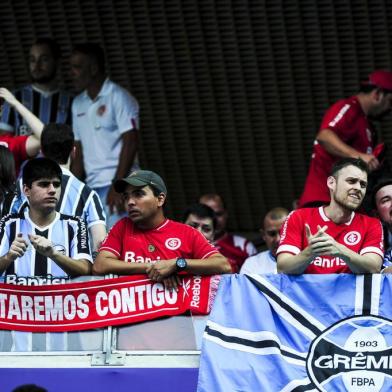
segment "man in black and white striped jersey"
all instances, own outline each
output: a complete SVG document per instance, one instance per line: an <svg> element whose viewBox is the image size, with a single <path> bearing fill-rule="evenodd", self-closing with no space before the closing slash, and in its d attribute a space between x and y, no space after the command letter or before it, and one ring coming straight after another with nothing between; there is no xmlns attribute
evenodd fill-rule
<svg viewBox="0 0 392 392"><path fill-rule="evenodd" d="M62 171L57 163L47 158L37 158L30 161L25 165L23 173L23 190L28 200L28 204L22 212L5 216L0 221L0 273L4 275L5 283L22 284L41 284L60 283L71 277L86 275L91 275L92 258L90 252L87 227L82 218L60 214L55 209L60 197ZM11 351L55 351L67 349L69 342L66 335L59 333L43 333L33 334L25 332L11 331L1 331L0 343L2 350Z"/></svg>
<svg viewBox="0 0 392 392"><path fill-rule="evenodd" d="M61 50L57 43L51 38L40 38L34 42L29 51L28 60L28 67L31 83L15 90L14 94L18 100L38 117L45 125L52 122L71 124L71 114L72 94L59 88L57 73L61 57ZM32 129L22 116L10 105L6 101L0 116L0 130L10 132L16 135L32 135Z"/></svg>
<svg viewBox="0 0 392 392"><path fill-rule="evenodd" d="M70 156L74 147L74 135L70 127L65 124L56 124L52 123L45 126L40 119L20 103L7 89L2 89L4 99L22 116L24 120L35 133L41 135L41 147L43 155L48 158L52 159L60 165L63 173L60 201L56 209L63 214L81 216L86 222L90 232L92 251L96 251L106 235L105 213L102 205L97 193L78 179L70 172L69 167ZM22 180L20 177L15 196L9 197L5 200L2 211L2 216L11 213L20 212L27 202L25 195L24 197Z"/></svg>
<svg viewBox="0 0 392 392"><path fill-rule="evenodd" d="M90 275L92 258L91 258L86 224L81 218L60 214L55 209L60 197L61 180L62 172L57 163L47 158L37 158L26 163L23 173L23 190L28 200L28 204L22 212L5 216L0 221L0 273L13 274L24 276L45 276L49 274L56 277Z"/></svg>
<svg viewBox="0 0 392 392"><path fill-rule="evenodd" d="M92 251L95 252L106 235L105 213L100 200L96 192L90 188L71 173L69 169L69 159L73 149L74 141L74 136L70 127L64 124L49 124L44 127L41 139L41 144L42 152L45 157L53 160L59 164L62 171L61 190L60 199L56 209L58 212L69 215L82 217L85 221L90 235ZM13 200L7 203L4 208L8 212L18 212L22 211L27 203L27 199L23 191L22 177L18 182L17 190Z"/></svg>

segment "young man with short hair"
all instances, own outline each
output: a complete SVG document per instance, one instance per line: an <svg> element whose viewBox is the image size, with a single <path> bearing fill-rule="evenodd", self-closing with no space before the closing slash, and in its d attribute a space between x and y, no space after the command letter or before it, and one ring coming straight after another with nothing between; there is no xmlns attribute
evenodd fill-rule
<svg viewBox="0 0 392 392"><path fill-rule="evenodd" d="M217 248L225 257L229 258L233 268L233 272L238 272L243 264L246 258L257 253L256 249L252 242L246 238L237 234L234 234L227 232L227 227L228 213L223 198L219 194L213 193L209 193L199 196L199 202L208 206L215 212L217 223L215 232L214 243Z"/></svg>
<svg viewBox="0 0 392 392"><path fill-rule="evenodd" d="M25 165L23 173L23 190L28 200L28 205L22 212L5 216L0 222L0 273L13 274L20 276L45 276L50 275L56 277L87 275L91 274L91 259L87 229L84 221L80 218L60 214L56 210L60 195L62 171L57 163L47 158L36 158Z"/></svg>
<svg viewBox="0 0 392 392"><path fill-rule="evenodd" d="M324 207L305 208L293 211L288 217L281 231L281 239L277 254L278 272L291 274L312 273L318 274L323 273L376 273L380 271L384 253L382 228L380 220L354 212L360 207L366 192L368 173L368 165L360 159L346 158L335 164L327 181L331 199L330 203Z"/></svg>
<svg viewBox="0 0 392 392"><path fill-rule="evenodd" d="M117 222L103 242L93 268L94 274L105 274L112 273L121 275L140 274L147 274L151 280L159 282L163 281L166 287L170 289L177 288L179 281L178 273L183 271L193 274L202 274L209 275L227 273L231 272L230 264L198 231L187 225L170 220L165 217L163 209L167 193L166 186L161 177L152 171L144 170L133 171L130 176L114 183L115 190L122 194L124 202L127 206L128 216Z"/></svg>

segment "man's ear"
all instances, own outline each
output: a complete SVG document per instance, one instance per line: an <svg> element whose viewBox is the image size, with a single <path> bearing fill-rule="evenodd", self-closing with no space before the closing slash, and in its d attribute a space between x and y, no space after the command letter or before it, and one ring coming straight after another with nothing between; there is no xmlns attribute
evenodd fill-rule
<svg viewBox="0 0 392 392"><path fill-rule="evenodd" d="M166 195L164 193L160 193L157 198L158 198L158 206L161 207L164 205L166 199Z"/></svg>
<svg viewBox="0 0 392 392"><path fill-rule="evenodd" d="M384 93L381 89L375 88L371 93L371 95L373 99L375 102L379 102L383 99L384 95Z"/></svg>
<svg viewBox="0 0 392 392"><path fill-rule="evenodd" d="M30 189L32 189L25 184L23 184L23 193L27 196L25 197L29 197L30 193Z"/></svg>
<svg viewBox="0 0 392 392"><path fill-rule="evenodd" d="M327 185L330 190L334 190L336 186L336 178L333 176L329 176L327 179Z"/></svg>

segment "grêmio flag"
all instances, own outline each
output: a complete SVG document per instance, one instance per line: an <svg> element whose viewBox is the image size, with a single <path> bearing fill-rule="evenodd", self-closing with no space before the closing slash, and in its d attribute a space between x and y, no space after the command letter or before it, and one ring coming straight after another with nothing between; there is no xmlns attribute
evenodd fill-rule
<svg viewBox="0 0 392 392"><path fill-rule="evenodd" d="M392 391L392 275L362 275L342 274L293 276L278 274L274 275L240 275L224 276L221 281L213 309L204 334L199 374L198 392L231 391L283 391L326 391L331 392L340 391Z"/></svg>

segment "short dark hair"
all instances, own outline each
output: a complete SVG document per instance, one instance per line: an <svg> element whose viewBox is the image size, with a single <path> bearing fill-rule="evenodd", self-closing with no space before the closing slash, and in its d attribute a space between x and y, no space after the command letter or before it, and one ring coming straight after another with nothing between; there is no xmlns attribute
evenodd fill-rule
<svg viewBox="0 0 392 392"><path fill-rule="evenodd" d="M62 176L62 172L60 167L54 160L47 158L43 157L41 158L34 158L27 162L23 169L23 174L22 176L23 184L30 188L31 188L33 182L42 179L51 179L57 177L61 182Z"/></svg>
<svg viewBox="0 0 392 392"><path fill-rule="evenodd" d="M348 166L354 166L366 173L369 174L369 168L366 162L359 158L343 158L335 163L332 168L331 171L330 175L336 177L336 174L342 169Z"/></svg>
<svg viewBox="0 0 392 392"><path fill-rule="evenodd" d="M32 44L34 45L41 46L45 45L49 48L55 60L59 60L61 57L61 51L60 47L54 39L47 37L43 38L39 38Z"/></svg>
<svg viewBox="0 0 392 392"><path fill-rule="evenodd" d="M60 164L66 164L71 153L74 145L74 135L72 130L70 126L66 124L59 124L52 123L45 125L41 137L41 146L42 152L45 157L53 160Z"/></svg>
<svg viewBox="0 0 392 392"><path fill-rule="evenodd" d="M72 53L80 53L85 55L93 59L96 63L100 71L103 73L105 72L105 56L104 52L102 48L99 44L88 42L84 43L83 43L75 45L72 51Z"/></svg>
<svg viewBox="0 0 392 392"><path fill-rule="evenodd" d="M223 198L220 194L216 193L206 193L201 195L200 195L198 199L199 202L203 199L219 201L221 204L224 210L226 210L226 204Z"/></svg>
<svg viewBox="0 0 392 392"><path fill-rule="evenodd" d="M212 219L213 225L214 230L216 226L216 216L214 211L208 206L204 204L200 203L194 203L187 207L184 212L182 222L184 222L188 219L189 215L193 214L199 218L208 218Z"/></svg>

